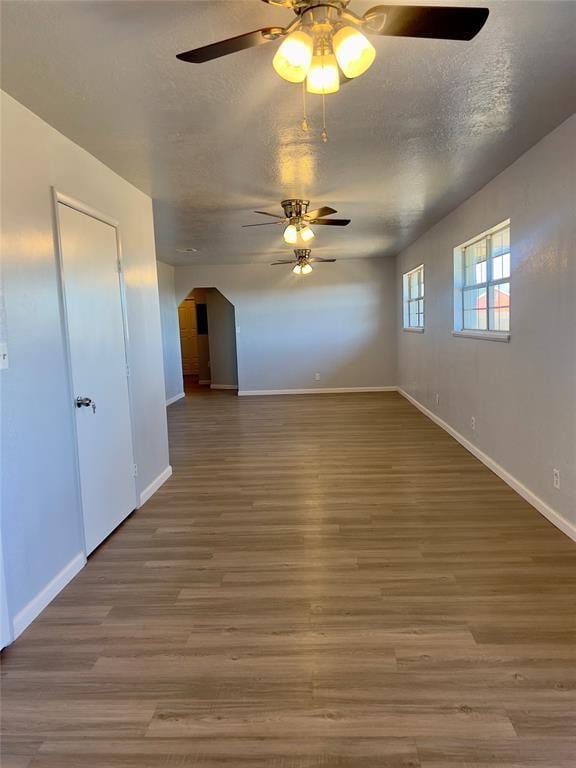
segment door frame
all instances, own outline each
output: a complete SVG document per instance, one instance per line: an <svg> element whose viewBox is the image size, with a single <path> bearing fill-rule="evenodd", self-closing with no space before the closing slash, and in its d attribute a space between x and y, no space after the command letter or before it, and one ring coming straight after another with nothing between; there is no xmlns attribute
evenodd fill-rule
<svg viewBox="0 0 576 768"><path fill-rule="evenodd" d="M65 352L66 366L67 392L70 404L74 404L74 394L73 375L66 293L66 287L61 228L58 205L61 204L114 228L115 232L118 274L118 286L120 299L129 408L131 459L136 471L134 453L135 439L133 397L128 354L129 344L129 333L127 313L126 292L122 256L122 251L119 224L117 220L79 200L64 193L52 185L51 189L54 239L55 248L62 335ZM87 555L81 485L81 473L77 424L75 415L72 420L76 490L82 535L83 553ZM135 470L133 478L133 512L138 506Z"/></svg>

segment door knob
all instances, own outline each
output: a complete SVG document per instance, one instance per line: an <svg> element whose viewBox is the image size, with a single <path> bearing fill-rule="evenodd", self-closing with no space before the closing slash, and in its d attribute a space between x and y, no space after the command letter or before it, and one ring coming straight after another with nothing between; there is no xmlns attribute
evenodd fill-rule
<svg viewBox="0 0 576 768"><path fill-rule="evenodd" d="M96 409L96 404L91 398L78 396L75 400L76 408L87 407L92 407L93 413L95 413Z"/></svg>

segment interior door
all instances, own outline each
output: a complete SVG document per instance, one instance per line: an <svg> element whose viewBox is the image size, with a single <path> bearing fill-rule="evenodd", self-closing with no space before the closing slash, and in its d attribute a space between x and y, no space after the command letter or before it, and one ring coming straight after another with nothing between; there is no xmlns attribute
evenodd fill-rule
<svg viewBox="0 0 576 768"><path fill-rule="evenodd" d="M193 298L185 299L180 305L178 311L179 315L180 333L183 375L199 375L199 362L196 309L196 304Z"/></svg>
<svg viewBox="0 0 576 768"><path fill-rule="evenodd" d="M71 404L76 417L82 506L87 554L94 550L136 506L136 502L128 377L116 231L113 226L58 202L62 272L67 320L74 398Z"/></svg>

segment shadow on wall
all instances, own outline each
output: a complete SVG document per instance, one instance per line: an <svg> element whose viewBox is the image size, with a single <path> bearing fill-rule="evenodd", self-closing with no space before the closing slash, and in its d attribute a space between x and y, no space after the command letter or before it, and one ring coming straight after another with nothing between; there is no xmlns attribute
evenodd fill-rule
<svg viewBox="0 0 576 768"><path fill-rule="evenodd" d="M220 291L213 287L193 289L178 307L183 374L188 382L201 387L209 387L213 389L238 389L235 310L233 305Z"/></svg>

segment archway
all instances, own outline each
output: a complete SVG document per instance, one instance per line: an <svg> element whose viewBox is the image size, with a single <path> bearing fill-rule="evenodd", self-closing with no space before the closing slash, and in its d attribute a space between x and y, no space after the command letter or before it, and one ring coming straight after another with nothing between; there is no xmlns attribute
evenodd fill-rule
<svg viewBox="0 0 576 768"><path fill-rule="evenodd" d="M236 344L236 326L234 305L215 287L194 288L178 307L184 390L187 395L214 390L229 390L235 392L238 388L238 374Z"/></svg>

